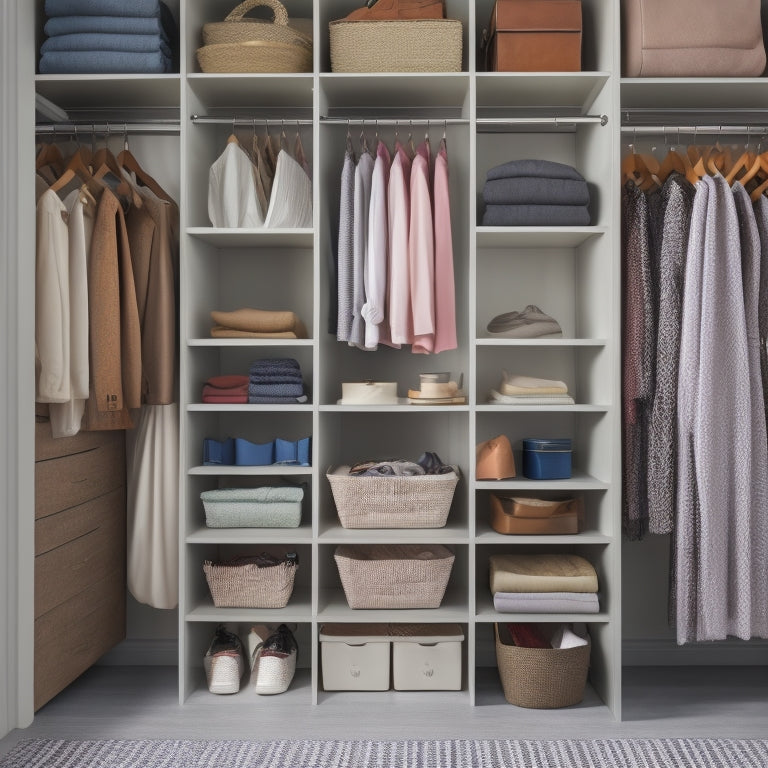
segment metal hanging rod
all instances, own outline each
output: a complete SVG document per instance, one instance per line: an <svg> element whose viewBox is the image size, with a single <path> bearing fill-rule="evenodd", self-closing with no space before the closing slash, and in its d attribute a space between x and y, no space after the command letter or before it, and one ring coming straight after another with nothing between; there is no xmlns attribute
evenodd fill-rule
<svg viewBox="0 0 768 768"><path fill-rule="evenodd" d="M502 118L477 118L476 123L479 125L511 126L520 125L552 125L556 126L561 125L566 126L580 124L598 123L602 126L607 125L609 120L608 115L585 115L583 116L564 116L560 117L554 116L525 116Z"/></svg>
<svg viewBox="0 0 768 768"><path fill-rule="evenodd" d="M676 137L678 135L709 135L713 134L720 135L750 135L756 138L768 134L768 123L761 125L729 125L725 124L707 125L640 125L636 126L624 125L621 130L623 135L631 135L642 136L647 135Z"/></svg>
<svg viewBox="0 0 768 768"><path fill-rule="evenodd" d="M406 127L410 125L427 126L464 125L468 125L470 120L462 118L359 118L326 117L324 116L320 118L320 122L324 124L339 125L362 125L372 127L377 126L387 126Z"/></svg>
<svg viewBox="0 0 768 768"><path fill-rule="evenodd" d="M215 116L191 114L190 119L193 124L213 124L230 125L251 126L254 124L260 125L265 123L276 124L283 124L289 126L304 125L309 126L313 124L312 119L308 118L275 117L253 116Z"/></svg>
<svg viewBox="0 0 768 768"><path fill-rule="evenodd" d="M93 134L108 134L118 136L125 134L142 134L146 135L159 134L178 134L180 130L179 120L162 119L137 122L127 122L123 121L115 122L101 122L80 120L58 123L38 123L35 127L36 134L61 134L66 135L74 133Z"/></svg>

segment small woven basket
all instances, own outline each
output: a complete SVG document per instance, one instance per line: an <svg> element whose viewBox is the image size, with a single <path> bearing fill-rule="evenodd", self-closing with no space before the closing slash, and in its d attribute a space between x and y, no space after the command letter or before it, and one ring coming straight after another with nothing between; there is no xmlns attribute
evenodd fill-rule
<svg viewBox="0 0 768 768"><path fill-rule="evenodd" d="M288 562L273 566L259 567L253 557L239 557L223 563L204 562L203 568L215 607L262 608L281 608L286 606L292 594L295 575L298 565Z"/></svg>
<svg viewBox="0 0 768 768"><path fill-rule="evenodd" d="M308 72L312 71L312 49L297 39L295 43L289 43L269 41L254 41L209 45L197 50L198 62L202 71L206 73L277 73Z"/></svg>
<svg viewBox="0 0 768 768"><path fill-rule="evenodd" d="M246 0L230 12L222 22L212 22L204 24L202 30L203 42L205 46L219 44L264 41L291 43L298 37L311 46L312 40L312 19L289 19L285 6L277 0ZM274 16L271 22L255 18L245 18L246 13L259 6L272 8Z"/></svg>
<svg viewBox="0 0 768 768"><path fill-rule="evenodd" d="M526 708L551 709L569 706L579 703L583 698L589 666L591 644L567 649L537 648L520 647L513 645L505 626L494 624L497 664L505 698L509 703Z"/></svg>
<svg viewBox="0 0 768 768"><path fill-rule="evenodd" d="M334 556L348 604L353 609L436 608L441 605L456 555L442 545L383 545L341 545L336 548Z"/></svg>
<svg viewBox="0 0 768 768"><path fill-rule="evenodd" d="M462 66L462 24L460 20L444 19L418 19L412 20L351 21L334 21L329 23L331 68L333 72L345 73L364 72L459 72Z"/></svg>
<svg viewBox="0 0 768 768"><path fill-rule="evenodd" d="M350 529L369 528L437 528L445 526L458 479L458 468L454 468L454 472L438 475L396 476L349 476L349 466L340 466L326 473L331 488L342 527Z"/></svg>

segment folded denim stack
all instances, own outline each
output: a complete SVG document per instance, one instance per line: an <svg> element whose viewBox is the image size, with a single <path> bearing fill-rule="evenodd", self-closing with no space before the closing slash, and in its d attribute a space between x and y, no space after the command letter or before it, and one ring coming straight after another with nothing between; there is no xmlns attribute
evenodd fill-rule
<svg viewBox="0 0 768 768"><path fill-rule="evenodd" d="M178 34L175 21L168 7L159 0L50 0L45 0L45 12L48 17L44 30L47 38L41 47L39 71L44 74L161 74L178 71Z"/></svg>
<svg viewBox="0 0 768 768"><path fill-rule="evenodd" d="M510 311L494 317L487 325L487 331L491 337L516 338L562 338L562 329L557 321L535 305L527 305L523 311Z"/></svg>
<svg viewBox="0 0 768 768"><path fill-rule="evenodd" d="M232 311L211 311L211 318L215 324L211 330L211 336L215 338L307 338L306 328L298 316L293 311L278 311L245 308Z"/></svg>
<svg viewBox="0 0 768 768"><path fill-rule="evenodd" d="M251 365L249 377L248 394L248 402L252 404L274 403L294 404L307 402L300 365L294 358L270 358L258 360Z"/></svg>
<svg viewBox="0 0 768 768"><path fill-rule="evenodd" d="M578 171L568 165L546 160L529 159L511 161L489 169L483 191L483 199L486 205L482 220L483 226L585 226L590 224L590 215L588 209L590 198L587 183Z"/></svg>
<svg viewBox="0 0 768 768"><path fill-rule="evenodd" d="M493 596L495 610L502 613L599 613L597 573L591 563L581 556L570 554L512 554L508 555L494 555L490 557L490 589Z"/></svg>
<svg viewBox="0 0 768 768"><path fill-rule="evenodd" d="M568 393L568 388L566 383L562 381L537 378L512 374L505 370L502 374L502 379L498 390L492 389L489 396L488 402L494 404L521 405L573 405L575 401Z"/></svg>
<svg viewBox="0 0 768 768"><path fill-rule="evenodd" d="M224 375L209 378L203 387L202 394L202 403L231 404L248 404L249 377L242 375Z"/></svg>

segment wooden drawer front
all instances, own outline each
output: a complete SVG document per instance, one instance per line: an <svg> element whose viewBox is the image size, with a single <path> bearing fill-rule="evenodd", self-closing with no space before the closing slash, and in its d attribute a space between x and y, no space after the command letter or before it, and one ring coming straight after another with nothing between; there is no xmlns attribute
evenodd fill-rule
<svg viewBox="0 0 768 768"><path fill-rule="evenodd" d="M125 577L122 569L108 573L90 587L35 620L35 656L34 707L36 711L98 660L105 653L125 638Z"/></svg>
<svg viewBox="0 0 768 768"><path fill-rule="evenodd" d="M126 512L126 497L124 488L119 488L103 496L80 505L37 520L35 524L35 555L40 556L67 543L94 531L98 528L113 521L124 527Z"/></svg>
<svg viewBox="0 0 768 768"><path fill-rule="evenodd" d="M124 444L125 431L82 431L73 437L59 438L52 438L49 420L37 416L35 428L35 461L41 461L79 453L101 447Z"/></svg>
<svg viewBox="0 0 768 768"><path fill-rule="evenodd" d="M37 462L35 466L35 489L36 497L35 512L36 520L104 495L125 485L125 452L123 439L95 448L71 455Z"/></svg>
<svg viewBox="0 0 768 768"><path fill-rule="evenodd" d="M35 559L35 616L39 617L105 577L110 571L119 570L123 575L123 586L125 582L125 518L112 515L97 528L74 540L42 554Z"/></svg>

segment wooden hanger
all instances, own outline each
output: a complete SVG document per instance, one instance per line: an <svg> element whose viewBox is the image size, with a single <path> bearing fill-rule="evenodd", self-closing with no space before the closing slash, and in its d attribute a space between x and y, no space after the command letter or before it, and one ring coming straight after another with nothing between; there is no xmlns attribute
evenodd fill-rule
<svg viewBox="0 0 768 768"><path fill-rule="evenodd" d="M659 185L650 167L649 169L649 160L650 156L646 157L633 151L625 156L622 160L621 166L622 180L622 185L629 181L635 183L641 190L645 191ZM659 165L656 162L654 167L652 166L655 171Z"/></svg>
<svg viewBox="0 0 768 768"><path fill-rule="evenodd" d="M117 166L134 175L139 183L149 189L159 198L173 203L173 198L160 186L158 182L143 169L138 161L128 148L127 129L124 135L124 149L117 155L116 160Z"/></svg>
<svg viewBox="0 0 768 768"><path fill-rule="evenodd" d="M92 176L98 180L103 180L109 173L118 181L115 191L118 195L129 198L133 206L140 208L143 203L137 187L123 172L114 155L108 148L109 130L108 125L105 146L95 151L91 160L92 167L96 169Z"/></svg>
<svg viewBox="0 0 768 768"><path fill-rule="evenodd" d="M41 149L36 158L36 171L46 167L51 166L58 176L63 172L66 164L63 156L58 145L54 143L47 143L42 145Z"/></svg>
<svg viewBox="0 0 768 768"><path fill-rule="evenodd" d="M91 168L87 165L84 156L87 154L78 149L70 159L64 172L50 187L52 191L57 192L62 189L70 182L77 177L81 178L90 191L96 196L101 194L106 186L100 181L94 178L91 172Z"/></svg>

